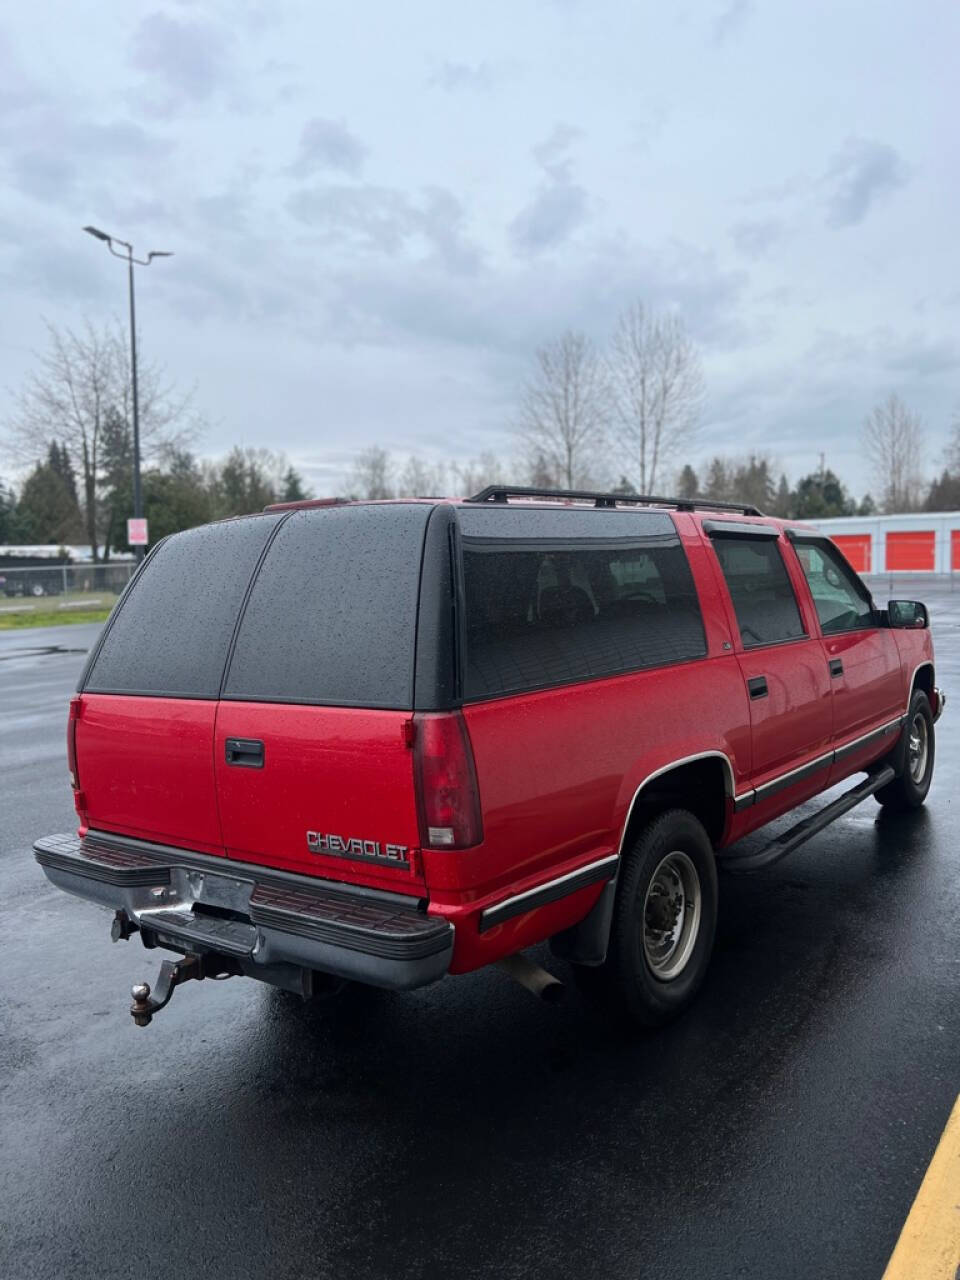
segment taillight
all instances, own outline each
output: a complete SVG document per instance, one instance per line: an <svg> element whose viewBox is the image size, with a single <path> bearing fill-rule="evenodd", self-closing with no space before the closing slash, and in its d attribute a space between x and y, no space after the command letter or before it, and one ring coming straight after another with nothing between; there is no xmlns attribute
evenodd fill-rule
<svg viewBox="0 0 960 1280"><path fill-rule="evenodd" d="M79 696L70 699L67 732L67 754L68 768L72 787L74 791L79 791L80 787L78 773L76 745L77 722L80 716L82 701Z"/></svg>
<svg viewBox="0 0 960 1280"><path fill-rule="evenodd" d="M483 837L480 804L473 754L465 722L459 713L420 713L415 716L414 760L422 843L423 847L434 849L461 849L481 843Z"/></svg>

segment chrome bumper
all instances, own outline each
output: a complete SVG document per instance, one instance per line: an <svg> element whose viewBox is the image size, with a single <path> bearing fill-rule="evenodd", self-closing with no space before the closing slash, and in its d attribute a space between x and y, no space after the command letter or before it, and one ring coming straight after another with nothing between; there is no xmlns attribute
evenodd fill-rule
<svg viewBox="0 0 960 1280"><path fill-rule="evenodd" d="M934 686L933 693L933 705L932 709L934 723L938 721L946 705L946 694L939 686Z"/></svg>
<svg viewBox="0 0 960 1280"><path fill-rule="evenodd" d="M449 921L427 916L416 898L350 886L93 831L82 840L74 835L51 835L35 842L35 855L49 881L61 889L114 910L117 914L116 937L139 931L145 944L182 952L216 953L232 957L245 974L274 984L300 990L302 970L327 973L389 989L410 989L431 983L448 972L455 933Z"/></svg>

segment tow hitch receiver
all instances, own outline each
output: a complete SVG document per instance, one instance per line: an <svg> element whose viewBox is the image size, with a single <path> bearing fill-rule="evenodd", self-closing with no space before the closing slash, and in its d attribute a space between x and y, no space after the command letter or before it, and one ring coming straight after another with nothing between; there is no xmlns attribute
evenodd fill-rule
<svg viewBox="0 0 960 1280"><path fill-rule="evenodd" d="M153 995L149 983L136 983L131 990L133 1001L130 1012L137 1026L145 1027L150 1024L154 1015L169 1003L177 986L191 980L222 979L241 974L241 970L232 958L209 953L197 954L191 953L176 961L163 960Z"/></svg>

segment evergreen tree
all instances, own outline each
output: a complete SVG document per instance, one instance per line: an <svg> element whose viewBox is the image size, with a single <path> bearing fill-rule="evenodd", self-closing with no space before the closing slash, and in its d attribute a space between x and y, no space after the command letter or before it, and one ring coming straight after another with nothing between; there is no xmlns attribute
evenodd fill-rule
<svg viewBox="0 0 960 1280"><path fill-rule="evenodd" d="M928 511L951 511L960 510L960 475L944 469L939 477L931 483L923 508Z"/></svg>
<svg viewBox="0 0 960 1280"><path fill-rule="evenodd" d="M13 491L0 479L0 543L11 543L16 507L16 498Z"/></svg>
<svg viewBox="0 0 960 1280"><path fill-rule="evenodd" d="M312 496L304 487L302 478L292 465L289 466L282 479L281 501L291 502L308 500Z"/></svg>
<svg viewBox="0 0 960 1280"><path fill-rule="evenodd" d="M793 499L786 475L781 473L776 493L772 507L772 513L780 518L790 518L793 506Z"/></svg>
<svg viewBox="0 0 960 1280"><path fill-rule="evenodd" d="M132 433L126 418L113 406L104 413L100 444L102 465L100 511L104 561L108 561L112 550L127 552L126 520L133 516L133 452Z"/></svg>
<svg viewBox="0 0 960 1280"><path fill-rule="evenodd" d="M857 507L838 478L830 469L809 474L798 482L794 495L794 517L798 519L811 519L855 515Z"/></svg>
<svg viewBox="0 0 960 1280"><path fill-rule="evenodd" d="M677 496L682 499L691 500L699 495L699 479L693 467L688 463L682 468L677 481Z"/></svg>
<svg viewBox="0 0 960 1280"><path fill-rule="evenodd" d="M715 456L710 460L703 486L702 496L717 501L729 501L731 490L731 477L729 473L727 462L721 456Z"/></svg>
<svg viewBox="0 0 960 1280"><path fill-rule="evenodd" d="M61 476L68 492L72 498L74 503L79 507L79 503L74 470L66 446L54 440L50 442L48 453L48 464L52 470Z"/></svg>
<svg viewBox="0 0 960 1280"><path fill-rule="evenodd" d="M13 542L61 545L79 541L83 538L83 525L76 502L70 493L62 476L47 463L38 463L25 482L10 522L10 537Z"/></svg>
<svg viewBox="0 0 960 1280"><path fill-rule="evenodd" d="M612 488L611 492L620 495L627 496L636 494L636 490L625 474L621 476L617 485Z"/></svg>

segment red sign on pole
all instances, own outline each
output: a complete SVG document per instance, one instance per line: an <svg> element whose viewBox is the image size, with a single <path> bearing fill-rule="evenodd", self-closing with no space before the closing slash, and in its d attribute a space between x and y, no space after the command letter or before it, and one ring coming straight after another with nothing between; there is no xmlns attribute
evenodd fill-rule
<svg viewBox="0 0 960 1280"><path fill-rule="evenodd" d="M129 518L127 522L127 535L128 545L133 546L146 546L148 542L148 524L146 518Z"/></svg>

